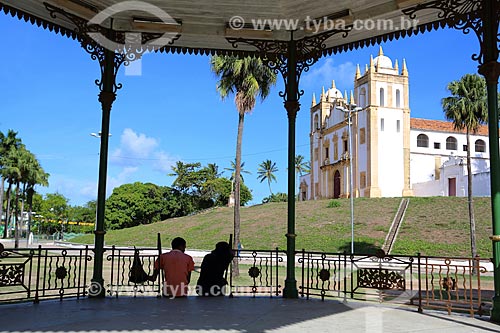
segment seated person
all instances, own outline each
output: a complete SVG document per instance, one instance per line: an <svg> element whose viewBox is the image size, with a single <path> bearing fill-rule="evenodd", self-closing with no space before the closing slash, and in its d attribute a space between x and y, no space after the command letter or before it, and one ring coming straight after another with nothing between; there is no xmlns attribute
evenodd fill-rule
<svg viewBox="0 0 500 333"><path fill-rule="evenodd" d="M228 284L227 280L225 279L224 274L233 258L233 252L227 242L220 242L216 244L216 248L210 253L205 256L202 262L200 274L196 287L197 293L201 296L223 296L224 292L223 288Z"/></svg>
<svg viewBox="0 0 500 333"><path fill-rule="evenodd" d="M191 273L194 269L194 262L191 256L184 253L186 248L186 241L180 237L175 237L171 243L172 249L170 252L161 254L158 260L156 260L154 273L150 280L154 281L159 273L159 269L163 269L165 278L164 287L164 295L172 297L188 296L188 286L190 281Z"/></svg>

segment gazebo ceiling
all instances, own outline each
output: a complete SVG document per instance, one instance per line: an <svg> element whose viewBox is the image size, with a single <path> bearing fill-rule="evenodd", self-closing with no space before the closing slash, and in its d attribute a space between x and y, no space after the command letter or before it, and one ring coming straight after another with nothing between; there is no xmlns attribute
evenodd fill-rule
<svg viewBox="0 0 500 333"><path fill-rule="evenodd" d="M189 51L208 53L226 51L234 51L234 47L228 42L227 37L236 37L285 41L291 38L284 24L297 24L294 39L315 35L318 31L319 21L326 17L330 19L329 24L336 24L336 28L343 28L341 21L348 25L358 22L363 28L354 29L346 35L341 33L333 35L324 42L326 52L330 53L364 46L410 34L438 28L445 25L438 16L439 10L431 9L419 13L417 31L407 27L401 29L402 19L406 19L406 25L410 20L400 12L404 8L418 4L432 2L428 0L341 0L337 1L325 0L277 0L273 1L265 0L242 1L238 0L209 0L197 1L175 0L148 0L144 2L132 1L126 2L115 0L0 0L0 10L65 35L74 36L75 24L62 15L51 16L45 6L45 2L87 20L91 19L111 6L116 5L114 14L106 16L114 18L104 20L102 25L113 30L127 32L178 33L179 38L171 45L164 50L172 52ZM258 20L269 20L275 20L276 24L282 24L281 29L267 25L266 29L258 29L252 24ZM382 19L389 19L393 21L394 29L367 29L372 25L380 24ZM240 29L232 29L230 24L241 23L234 21L236 16L243 19L246 24ZM255 47L247 45L239 45L238 50L254 51ZM133 8L136 3L147 3L155 7L142 7L138 10ZM169 16L171 20L165 20L165 15ZM321 28L319 33L326 30Z"/></svg>

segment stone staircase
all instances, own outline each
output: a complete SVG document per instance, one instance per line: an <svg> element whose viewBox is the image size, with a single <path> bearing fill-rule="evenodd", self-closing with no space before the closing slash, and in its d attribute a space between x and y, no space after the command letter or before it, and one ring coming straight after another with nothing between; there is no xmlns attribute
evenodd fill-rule
<svg viewBox="0 0 500 333"><path fill-rule="evenodd" d="M389 231L386 237L382 248L386 254L390 254L392 250L394 244L401 224L404 218L407 208L409 204L409 198L403 198L400 203L398 210L393 220Z"/></svg>

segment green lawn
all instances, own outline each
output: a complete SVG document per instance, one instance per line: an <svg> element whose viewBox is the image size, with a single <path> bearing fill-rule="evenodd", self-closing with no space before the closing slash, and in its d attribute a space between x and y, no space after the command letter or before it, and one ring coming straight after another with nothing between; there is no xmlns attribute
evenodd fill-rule
<svg viewBox="0 0 500 333"><path fill-rule="evenodd" d="M469 225L466 198L432 197L430 198L411 198L393 253L431 255L470 256ZM126 229L108 231L106 235L106 245L155 246L157 232L162 234L163 247L168 247L171 239L177 236L183 236L188 241L188 248L197 249L211 249L217 241L228 239L233 227L233 216L231 208L217 208L204 213ZM349 199L338 199L338 207L327 208L330 200L298 202L296 206L296 237L297 250L301 249L332 252L340 252L350 249L350 212ZM286 245L287 203L270 203L249 207L243 207L241 211L241 239L245 249L272 249L276 247L284 249ZM381 246L399 205L401 198L358 198L354 200L355 208L355 252L372 252ZM491 234L490 198L474 198L478 251L481 256L487 257L491 256L491 242L488 238ZM93 235L87 235L71 240L83 243L93 243Z"/></svg>

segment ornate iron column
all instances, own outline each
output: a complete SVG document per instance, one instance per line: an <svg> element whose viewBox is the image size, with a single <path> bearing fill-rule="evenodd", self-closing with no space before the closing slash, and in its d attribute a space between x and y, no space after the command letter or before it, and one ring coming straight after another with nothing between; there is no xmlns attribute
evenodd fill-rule
<svg viewBox="0 0 500 333"><path fill-rule="evenodd" d="M160 38L162 34L145 33L139 34L130 34L115 31L111 28L106 28L100 25L91 24L86 20L49 4L45 3L46 8L54 19L59 14L74 23L78 40L85 51L90 54L91 58L99 62L102 79L94 81L100 90L99 99L102 109L102 122L101 126L99 170L95 234L93 275L89 292L90 297L101 298L105 296L103 273L104 237L105 233L105 210L109 136L110 114L117 90L121 89L122 85L116 83L116 77L121 65L126 65L140 57L149 47L144 47L144 43L153 40ZM170 44L179 37L178 35L170 40ZM111 27L113 21L111 17Z"/></svg>
<svg viewBox="0 0 500 333"><path fill-rule="evenodd" d="M480 43L480 54L472 54L472 59L479 62L478 72L486 78L488 99L488 117L490 156L491 198L493 234L490 238L493 246L494 281L495 293L493 300L493 306L491 314L491 321L500 322L500 163L498 125L499 116L498 109L498 80L500 73L500 65L498 61L499 23L500 7L499 0L459 0L455 1L440 0L402 10L404 14L409 15L411 19L416 17L416 12L426 8L440 9L439 18L444 19L450 27L461 30L467 34L473 30Z"/></svg>
<svg viewBox="0 0 500 333"><path fill-rule="evenodd" d="M278 93L284 100L284 106L287 112L288 120L288 187L287 242L287 274L283 294L283 298L298 298L298 291L295 276L295 241L296 237L295 230L295 147L296 117L300 107L299 101L304 92L298 88L302 72L307 72L311 66L319 60L325 47L323 42L335 34L343 33L346 37L351 28L344 30L331 30L311 37L307 37L299 40L294 40L293 31L289 32L291 36L289 41L271 41L251 39L233 38L227 38L235 48L239 43L252 45L258 48L262 59L276 74L281 73L285 84L285 92Z"/></svg>
<svg viewBox="0 0 500 333"><path fill-rule="evenodd" d="M288 298L298 298L298 291L295 276L295 240L296 236L295 231L295 145L296 123L296 117L300 107L299 99L300 97L298 89L299 83L299 78L297 75L297 52L296 41L293 40L293 32L291 39L288 43L287 52L287 66L288 80L286 80L286 99L284 103L288 118L288 185L287 204L288 208L287 223L287 274L283 291L283 297Z"/></svg>
<svg viewBox="0 0 500 333"><path fill-rule="evenodd" d="M500 322L500 173L499 137L498 133L499 129L498 122L499 118L498 107L498 80L500 72L500 64L498 61L498 41L499 13L500 7L497 0L482 0L482 18L483 23L482 46L481 45L483 60L479 67L478 72L484 76L487 84L488 102L488 116L490 159L491 202L492 208L493 235L489 237L491 238L493 247L494 281L495 294L493 298L493 305L491 313L491 321Z"/></svg>

